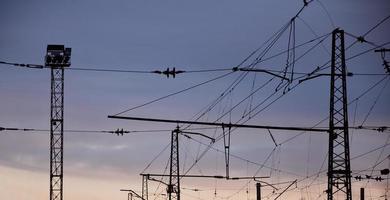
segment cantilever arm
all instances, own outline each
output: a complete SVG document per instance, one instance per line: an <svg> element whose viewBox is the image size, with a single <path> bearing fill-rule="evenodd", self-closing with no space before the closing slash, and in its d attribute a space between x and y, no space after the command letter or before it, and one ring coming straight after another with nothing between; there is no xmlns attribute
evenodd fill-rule
<svg viewBox="0 0 390 200"><path fill-rule="evenodd" d="M296 183L297 183L297 180L294 181L286 188L277 196L274 200L278 199L281 195L285 193L290 187Z"/></svg>
<svg viewBox="0 0 390 200"><path fill-rule="evenodd" d="M278 188L277 188L271 184L267 183L268 182L258 180L255 178L254 177L254 181L261 183L267 184L266 185L271 187L275 189L276 190L278 190Z"/></svg>
<svg viewBox="0 0 390 200"><path fill-rule="evenodd" d="M133 194L138 198L143 199L141 200L145 200L145 199L134 191L129 189L120 189L120 191L123 191L128 192Z"/></svg>
<svg viewBox="0 0 390 200"><path fill-rule="evenodd" d="M322 73L320 74L314 74L314 76L310 76L313 74L309 74L309 76L303 79L299 80L299 83L301 83L305 81L313 79L318 77L325 76L331 76L331 74ZM345 75L349 77L353 76L353 73L349 72ZM337 76L343 76L340 74L334 74Z"/></svg>
<svg viewBox="0 0 390 200"><path fill-rule="evenodd" d="M164 185L168 186L169 184L166 183L161 180L156 179L149 176L148 175L148 180L158 182Z"/></svg>
<svg viewBox="0 0 390 200"><path fill-rule="evenodd" d="M213 142L211 143L215 143L215 138L210 137L204 134L195 132L181 131L179 132L185 134L199 135L209 139Z"/></svg>
<svg viewBox="0 0 390 200"><path fill-rule="evenodd" d="M288 78L284 77L269 71L264 69L258 69L242 68L238 68L239 71L243 71L256 72L263 72L276 77L289 81L291 81Z"/></svg>

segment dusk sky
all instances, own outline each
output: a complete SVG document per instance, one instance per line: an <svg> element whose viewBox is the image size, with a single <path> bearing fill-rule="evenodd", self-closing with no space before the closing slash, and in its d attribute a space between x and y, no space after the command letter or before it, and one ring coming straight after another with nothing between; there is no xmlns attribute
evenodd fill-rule
<svg viewBox="0 0 390 200"><path fill-rule="evenodd" d="M320 73L329 73L331 68L325 68L331 57L331 32L338 27L346 31L345 40L347 63L347 70L355 75L347 78L350 127L365 126L390 126L390 78L383 66L383 59L390 61L390 52L383 57L374 51L376 46L390 49L390 4L388 0L313 0L295 19L295 45L305 44L295 49L294 81L290 84L269 74L228 70L236 66L246 67L261 57L261 61L253 67L279 73L285 69L288 58L286 53L280 54L288 49L290 25L265 55L261 54L275 34L290 21L303 6L303 0L285 0L281 1L249 0L146 1L134 0L34 1L0 0L0 62L44 64L47 44L62 44L73 49L70 69L65 70L65 101L64 130L122 130L135 131L120 137L109 133L64 132L64 200L83 200L127 199L127 194L118 190L129 189L141 193L141 173L170 173L166 169L169 157L170 134L177 124L131 121L106 118L111 115L189 120L260 125L328 128L330 81L329 76L324 76L299 83L303 76L319 67L325 67ZM231 177L250 176L270 176L263 180L269 183L289 182L278 186L278 191L268 187L262 188L263 199L273 199L286 188L291 181L298 180L280 199L307 200L326 199L328 134L322 133L271 130L276 146L267 130L255 129L237 129L232 131L230 173ZM23 200L49 199L50 132L0 131L0 199ZM32 69L0 64L0 127L45 129L50 129L50 69ZM351 176L364 175L380 176L380 170L390 167L390 131L350 130ZM189 138L180 135L180 173L207 175L225 175L223 140L219 140L208 149L209 139L193 135ZM182 200L207 199L254 200L256 196L254 180L222 180L182 178ZM385 195L390 196L388 174L382 182L352 179L353 198L358 200L360 187L366 188L366 199L385 199ZM72 68L147 71L173 69L188 71L173 78L154 73L107 72L72 70ZM166 187L155 182L149 182L149 199L166 199ZM195 130L215 139L223 134L221 128ZM205 84L146 105L141 105L201 83ZM363 36L368 42L356 42L355 36ZM203 126L191 126L191 128L206 128ZM239 83L235 80L245 76ZM291 72L285 76L291 79ZM214 100L221 98L214 106Z"/></svg>

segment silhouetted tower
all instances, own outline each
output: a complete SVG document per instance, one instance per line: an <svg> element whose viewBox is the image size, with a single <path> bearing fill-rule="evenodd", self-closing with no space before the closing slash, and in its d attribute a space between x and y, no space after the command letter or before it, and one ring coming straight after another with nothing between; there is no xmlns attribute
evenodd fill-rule
<svg viewBox="0 0 390 200"><path fill-rule="evenodd" d="M360 200L365 200L365 192L364 188L360 188Z"/></svg>
<svg viewBox="0 0 390 200"><path fill-rule="evenodd" d="M261 200L261 183L257 182L259 183L256 183L256 200Z"/></svg>
<svg viewBox="0 0 390 200"><path fill-rule="evenodd" d="M64 45L47 45L47 53L45 59L45 65L51 68L51 104L50 127L50 200L63 200L63 125L64 103L64 67L70 67L70 62L71 48L64 48Z"/></svg>
<svg viewBox="0 0 390 200"><path fill-rule="evenodd" d="M179 143L178 138L180 131L178 126L176 129L172 131L171 136L171 145L170 166L170 172L168 188L167 187L168 200L180 200L180 185L179 164Z"/></svg>
<svg viewBox="0 0 390 200"><path fill-rule="evenodd" d="M347 96L346 77L347 75L345 61L344 32L343 30L335 29L332 35L332 48L331 71L330 103L329 132L329 147L328 170L328 180L327 199L332 200L337 196L344 200L351 200L352 198L351 180L350 161L349 142L348 125Z"/></svg>
<svg viewBox="0 0 390 200"><path fill-rule="evenodd" d="M148 183L149 175L142 175L142 197L144 200L148 200Z"/></svg>

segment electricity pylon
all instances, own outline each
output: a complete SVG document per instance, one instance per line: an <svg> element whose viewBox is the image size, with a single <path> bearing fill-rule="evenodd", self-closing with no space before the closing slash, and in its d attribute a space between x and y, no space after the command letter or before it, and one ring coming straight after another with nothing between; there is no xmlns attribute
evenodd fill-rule
<svg viewBox="0 0 390 200"><path fill-rule="evenodd" d="M47 53L45 59L45 65L51 68L51 104L50 127L50 200L63 200L63 131L64 97L64 67L70 67L70 62L71 48L64 48L64 45L47 45Z"/></svg>
<svg viewBox="0 0 390 200"><path fill-rule="evenodd" d="M348 127L347 94L346 78L347 74L345 60L344 31L339 29L334 29L332 36L332 48L331 71L330 102L329 129L328 181L327 199L332 200L337 196L342 197L343 200L352 200L351 177L350 163L349 140Z"/></svg>
<svg viewBox="0 0 390 200"><path fill-rule="evenodd" d="M176 129L172 131L171 136L171 144L170 165L170 172L168 188L167 187L168 200L174 200L172 199L180 200L180 184L179 163L179 145L178 136L180 132L179 127L176 128Z"/></svg>
<svg viewBox="0 0 390 200"><path fill-rule="evenodd" d="M142 175L142 198L146 200L148 200L148 180L149 176L147 175Z"/></svg>
<svg viewBox="0 0 390 200"><path fill-rule="evenodd" d="M189 134L202 136L203 137L210 139L213 144L215 141L215 139L201 133L193 132L183 131L179 129L179 126L178 126L173 130L171 134L171 144L170 165L170 170L168 187L167 188L168 200L180 200L180 179L182 176L179 172L180 167L179 169L180 164L179 159L179 134L182 134L187 137L190 137Z"/></svg>

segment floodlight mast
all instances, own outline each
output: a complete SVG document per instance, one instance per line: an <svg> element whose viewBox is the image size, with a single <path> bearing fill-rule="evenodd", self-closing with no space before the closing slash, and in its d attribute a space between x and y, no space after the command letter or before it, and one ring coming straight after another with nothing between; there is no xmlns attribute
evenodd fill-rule
<svg viewBox="0 0 390 200"><path fill-rule="evenodd" d="M50 131L50 194L49 196L50 200L63 200L63 137L64 103L64 68L70 66L71 48L65 48L64 45L48 45L46 54L45 59L45 66L51 68L51 100Z"/></svg>

